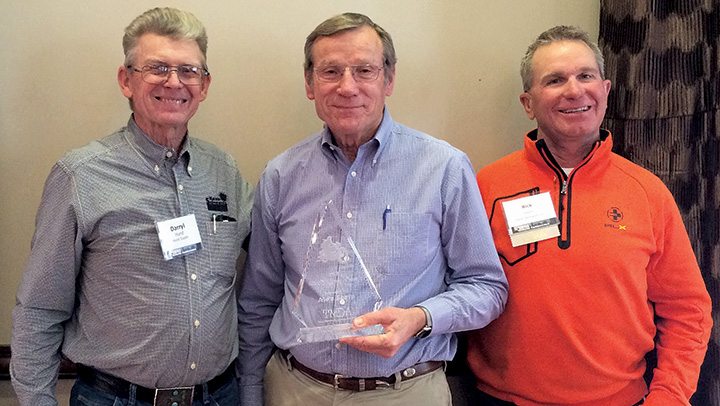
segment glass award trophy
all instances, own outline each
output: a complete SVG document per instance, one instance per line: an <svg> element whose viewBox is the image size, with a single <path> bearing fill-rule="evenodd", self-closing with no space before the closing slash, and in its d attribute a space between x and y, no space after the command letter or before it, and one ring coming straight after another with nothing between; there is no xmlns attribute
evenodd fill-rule
<svg viewBox="0 0 720 406"><path fill-rule="evenodd" d="M317 216L310 235L309 243L292 307L292 313L298 321L300 326L297 338L297 344L336 340L341 337L379 334L383 332L382 326L376 325L354 330L351 323L354 318L363 314L380 309L383 303L377 284L378 278L377 272L365 262L357 245L350 235L343 230L341 218L332 200L324 204Z"/></svg>

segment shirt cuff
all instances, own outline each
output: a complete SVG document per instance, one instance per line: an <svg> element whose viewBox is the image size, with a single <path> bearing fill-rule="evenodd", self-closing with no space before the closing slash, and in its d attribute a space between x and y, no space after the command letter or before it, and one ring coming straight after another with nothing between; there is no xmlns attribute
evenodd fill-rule
<svg viewBox="0 0 720 406"><path fill-rule="evenodd" d="M668 392L664 390L652 390L647 396L642 406L662 406L681 405L686 406L684 405L690 404L682 401Z"/></svg>

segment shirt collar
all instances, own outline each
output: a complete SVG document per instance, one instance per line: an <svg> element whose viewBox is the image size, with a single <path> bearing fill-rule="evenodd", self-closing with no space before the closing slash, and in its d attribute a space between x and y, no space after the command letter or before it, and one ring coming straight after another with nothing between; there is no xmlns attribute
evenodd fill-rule
<svg viewBox="0 0 720 406"><path fill-rule="evenodd" d="M175 151L170 148L158 144L147 135L136 123L132 115L128 121L126 138L132 147L146 163L148 167L156 176L160 176L160 170L164 165L165 160L170 159L182 162L188 175L192 176L190 162L193 145L192 140L187 133L179 151Z"/></svg>
<svg viewBox="0 0 720 406"><path fill-rule="evenodd" d="M553 166L560 168L552 153L543 139L538 140L538 130L534 129L527 133L524 142L524 149L530 160L541 163L545 162L543 155L549 159ZM599 139L595 141L592 149L588 154L575 168L582 166L592 159L597 167L599 162L607 162L607 157L612 153L613 142L612 135L608 130L600 128L599 133ZM540 151L546 151L543 153Z"/></svg>
<svg viewBox="0 0 720 406"><path fill-rule="evenodd" d="M389 113L389 109L385 106L382 120L378 129L372 139L365 144L376 143L378 146L373 157L373 166L376 164L385 148L389 144L395 125L394 121ZM333 137L331 132L327 126L324 127L321 133L321 147L333 150L337 147L333 141Z"/></svg>

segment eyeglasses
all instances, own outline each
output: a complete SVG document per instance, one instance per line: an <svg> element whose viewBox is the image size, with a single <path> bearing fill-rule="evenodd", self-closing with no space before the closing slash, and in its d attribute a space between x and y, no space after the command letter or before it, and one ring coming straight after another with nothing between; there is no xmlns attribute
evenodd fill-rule
<svg viewBox="0 0 720 406"><path fill-rule="evenodd" d="M155 65L145 65L138 69L130 64L126 67L136 72L140 72L143 80L147 83L156 85L165 83L169 78L171 72L175 72L180 82L186 85L191 86L201 85L205 77L210 75L209 71L204 68L191 65L170 66L161 64Z"/></svg>
<svg viewBox="0 0 720 406"><path fill-rule="evenodd" d="M334 83L340 81L344 74L345 70L350 69L353 79L358 82L371 82L377 79L382 68L367 64L363 65L333 66L327 66L313 70L317 77L321 82Z"/></svg>

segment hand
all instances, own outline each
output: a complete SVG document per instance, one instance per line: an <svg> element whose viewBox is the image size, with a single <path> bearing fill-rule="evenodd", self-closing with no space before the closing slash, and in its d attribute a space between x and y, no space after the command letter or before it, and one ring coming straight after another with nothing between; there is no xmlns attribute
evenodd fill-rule
<svg viewBox="0 0 720 406"><path fill-rule="evenodd" d="M420 330L426 323L425 313L420 308L414 307L406 309L391 307L361 315L353 320L353 327L357 329L379 324L384 328L384 333L379 335L342 337L339 341L359 350L379 355L386 358L394 356L400 348L404 344Z"/></svg>

